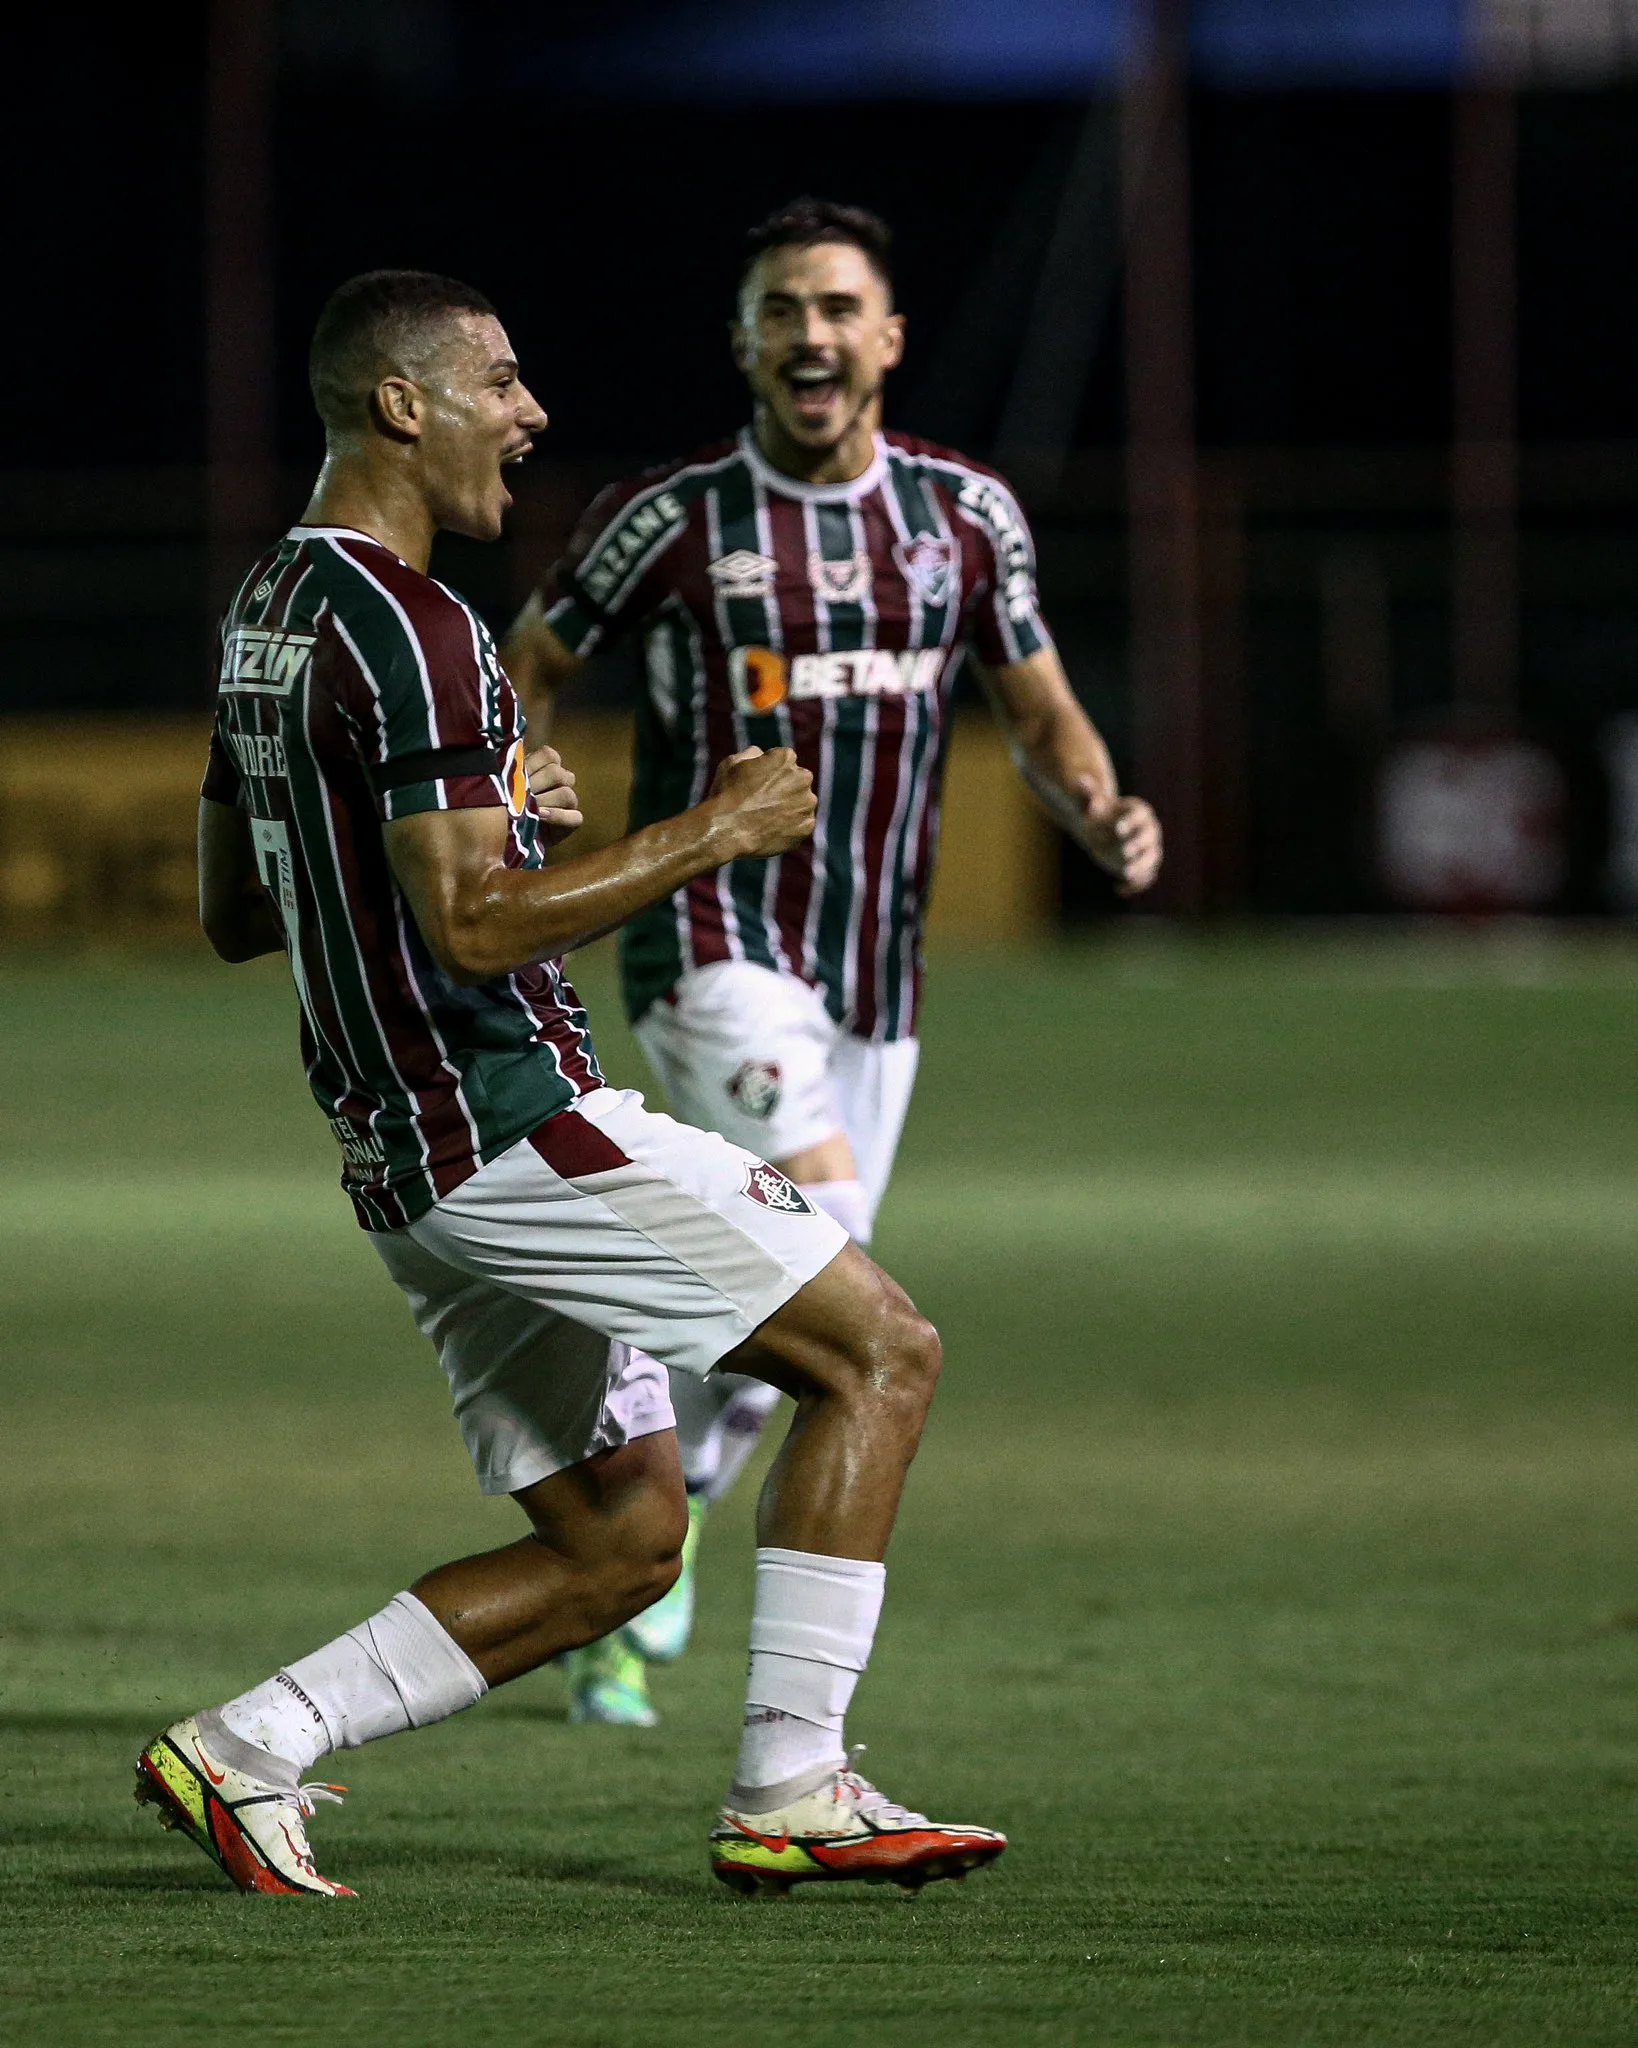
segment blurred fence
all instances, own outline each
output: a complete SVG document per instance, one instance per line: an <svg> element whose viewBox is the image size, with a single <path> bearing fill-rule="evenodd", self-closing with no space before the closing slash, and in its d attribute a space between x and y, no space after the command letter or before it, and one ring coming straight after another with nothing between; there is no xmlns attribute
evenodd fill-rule
<svg viewBox="0 0 1638 2048"><path fill-rule="evenodd" d="M1204 450L1201 456L1201 625L1206 745L1208 904L1215 909L1334 913L1394 905L1402 858L1382 859L1381 820L1407 787L1391 757L1449 726L1453 696L1450 456L1428 450ZM38 776L39 720L159 708L198 727L210 700L203 479L198 471L0 474L0 713L0 775L11 790ZM1638 822L1632 719L1638 712L1638 446L1528 447L1521 456L1519 533L1520 649L1516 701L1504 725L1546 750L1561 786L1556 857L1532 870L1554 878L1536 907L1588 912L1632 907ZM1076 453L1032 500L1046 606L1075 684L1131 776L1137 747L1129 668L1125 482L1121 455ZM520 478L508 535L494 548L442 542L434 565L500 629L561 546L579 509L602 481L633 466L632 457L573 464L542 459ZM87 786L99 829L156 846L176 835L136 822L155 785L138 779L161 743L150 735L123 752L108 731L89 725L61 743L64 756L96 765ZM636 685L630 654L596 662L573 697L584 712L621 709ZM152 851L130 868L146 881L81 883L103 901L170 902L164 860ZM42 837L7 826L18 867L7 919L50 892L24 875ZM1108 896L1071 855L1058 894L1068 915L1104 908ZM293 516L310 479L286 476L280 516ZM1013 777L998 762L991 804L1015 805ZM1056 884L1050 871L1023 892L1052 906ZM1442 831L1461 810L1445 791Z"/></svg>
<svg viewBox="0 0 1638 2048"><path fill-rule="evenodd" d="M166 718L114 715L13 720L0 726L0 941L87 946L198 943L194 839L208 719L204 713ZM1057 906L1053 833L1008 768L1000 733L981 713L959 720L946 779L942 862L930 926L934 943L1027 942L1051 931ZM630 723L617 712L565 714L553 738L578 775L587 822L564 851L592 850L625 831L630 775Z"/></svg>

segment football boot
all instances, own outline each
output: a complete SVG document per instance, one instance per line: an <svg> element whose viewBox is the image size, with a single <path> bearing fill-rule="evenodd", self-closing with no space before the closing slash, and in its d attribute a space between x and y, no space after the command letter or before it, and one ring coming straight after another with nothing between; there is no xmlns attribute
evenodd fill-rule
<svg viewBox="0 0 1638 2048"><path fill-rule="evenodd" d="M1007 1848L1006 1836L984 1827L937 1823L890 1800L852 1767L862 1749L855 1748L843 1767L791 1780L771 1790L779 1800L770 1810L749 1811L725 1804L709 1837L713 1874L746 1895L783 1896L799 1883L858 1879L868 1883L890 1882L910 1891L940 1879L964 1879L970 1871L994 1860Z"/></svg>
<svg viewBox="0 0 1638 2048"><path fill-rule="evenodd" d="M156 1806L162 1826L182 1831L210 1856L242 1893L355 1897L351 1890L322 1876L315 1869L305 1825L318 1799L340 1803L344 1787L320 1783L300 1784L294 1767L232 1734L215 1709L172 1725L147 1745L137 1761L136 1801Z"/></svg>
<svg viewBox="0 0 1638 2048"><path fill-rule="evenodd" d="M653 1727L658 1718L648 1695L644 1659L625 1642L623 1630L560 1657L570 1688L568 1718L571 1723Z"/></svg>

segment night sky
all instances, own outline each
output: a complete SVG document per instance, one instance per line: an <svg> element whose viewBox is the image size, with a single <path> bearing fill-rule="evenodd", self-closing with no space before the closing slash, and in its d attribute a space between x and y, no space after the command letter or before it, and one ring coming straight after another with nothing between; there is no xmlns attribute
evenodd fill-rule
<svg viewBox="0 0 1638 2048"><path fill-rule="evenodd" d="M912 350L893 397L899 419L985 447L994 429L1001 389L957 421L919 416L917 390L957 302L1045 152L1062 151L1080 110L1070 103L577 108L509 88L503 38L488 36L479 54L433 47L387 76L344 43L288 50L277 107L277 268L281 454L299 463L317 452L301 369L307 331L326 290L353 270L393 262L453 270L495 297L554 420L552 445L564 453L664 454L718 434L742 409L722 343L739 239L750 218L802 189L874 205L896 223ZM1434 443L1448 432L1448 98L1428 92L1198 94L1193 122L1200 435L1221 444ZM87 21L70 10L34 18L14 42L4 92L14 314L5 336L9 390L0 460L11 466L189 463L202 455L199 241L203 11L183 6ZM1532 95L1521 122L1521 424L1528 439L1638 438L1638 288L1627 242L1638 211L1638 92ZM1110 318L1076 437L1094 447L1120 438L1119 317Z"/></svg>

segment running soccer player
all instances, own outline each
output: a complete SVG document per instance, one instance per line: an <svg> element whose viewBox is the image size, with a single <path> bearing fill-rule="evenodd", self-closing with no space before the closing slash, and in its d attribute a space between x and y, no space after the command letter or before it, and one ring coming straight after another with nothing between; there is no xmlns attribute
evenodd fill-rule
<svg viewBox="0 0 1638 2048"><path fill-rule="evenodd" d="M937 1336L837 1224L757 1156L645 1109L639 1095L605 1085L582 1011L556 957L727 862L780 855L813 830L811 779L786 749L742 749L712 773L696 804L588 857L543 867L546 840L576 820L571 776L549 759L545 810L529 791L519 706L481 622L425 570L437 529L493 540L510 501L501 473L546 425L489 302L465 286L421 272L377 272L342 286L318 320L310 372L329 452L305 517L249 572L221 625L218 714L200 808L201 920L219 955L233 962L284 949L298 985L307 1076L338 1143L356 1214L439 1354L482 1489L513 1495L531 1525L523 1541L431 1570L372 1617L225 1703L174 1723L141 1752L137 1788L247 1892L347 1894L315 1869L305 1822L334 1787L303 1778L326 1754L440 1720L558 1653L606 1634L668 1590L688 1519L664 1369L701 1375L723 1359L792 1393L798 1416L763 1500L747 1700L735 1775L709 1841L716 1875L742 1891L861 1875L914 1886L991 1861L1006 1845L993 1830L935 1824L889 1801L847 1765L842 1718L871 1646L884 1586L883 1556L938 1368Z"/></svg>
<svg viewBox="0 0 1638 2048"><path fill-rule="evenodd" d="M1146 802L1120 794L1107 749L1070 688L1038 607L1032 539L1014 496L998 474L952 451L881 429L883 380L903 354L904 320L893 309L886 224L860 209L802 198L752 230L731 342L752 397L752 423L734 439L610 488L591 505L561 562L512 626L503 657L534 724L545 730L555 690L615 634L641 634L647 684L638 706L631 824L641 827L698 803L721 763L746 746L789 747L814 777L819 807L814 835L775 860L744 860L696 878L625 925L621 938L625 1000L639 1040L679 1115L767 1156L860 1246L868 1245L909 1103L917 1063L922 927L933 874L949 700L962 655L973 661L1030 787L1128 895L1147 889L1161 866L1161 829ZM671 1596L570 1663L575 1718L652 1723L643 1663L679 1655L692 1619L692 1556L702 1511L732 1484L778 1397L772 1386L721 1371L673 1388L692 1519L683 1575Z"/></svg>

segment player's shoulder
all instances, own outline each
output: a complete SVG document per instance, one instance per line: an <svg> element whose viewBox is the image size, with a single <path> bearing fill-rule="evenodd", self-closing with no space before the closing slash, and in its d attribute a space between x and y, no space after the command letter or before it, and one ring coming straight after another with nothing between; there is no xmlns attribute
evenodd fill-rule
<svg viewBox="0 0 1638 2048"><path fill-rule="evenodd" d="M368 661L390 654L414 654L429 665L472 660L483 632L469 605L445 585L408 565L387 546L369 537L339 529L313 529L304 536L315 567L322 575L333 616L349 635L359 640Z"/></svg>
<svg viewBox="0 0 1638 2048"><path fill-rule="evenodd" d="M999 497L1013 507L1017 506L1016 494L1005 476L998 470L953 447L890 429L884 435L889 461L943 474L958 488L971 479L975 497Z"/></svg>
<svg viewBox="0 0 1638 2048"><path fill-rule="evenodd" d="M673 501L683 509L695 502L719 475L744 459L738 441L730 436L609 483L593 500L588 515L602 515L606 523L626 512L661 501Z"/></svg>

